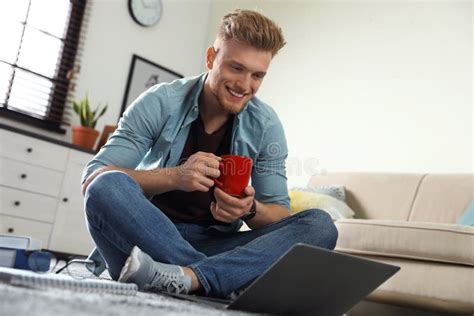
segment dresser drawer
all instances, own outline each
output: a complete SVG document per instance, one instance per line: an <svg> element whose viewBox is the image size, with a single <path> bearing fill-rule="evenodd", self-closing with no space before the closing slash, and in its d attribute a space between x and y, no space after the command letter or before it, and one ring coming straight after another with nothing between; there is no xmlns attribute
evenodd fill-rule
<svg viewBox="0 0 474 316"><path fill-rule="evenodd" d="M53 223L57 206L57 199L52 197L0 186L0 214L9 215L30 219L43 221Z"/></svg>
<svg viewBox="0 0 474 316"><path fill-rule="evenodd" d="M25 162L31 164L45 167L57 170L64 171L66 167L68 153L69 149L65 147L27 136L1 129L0 130L0 156Z"/></svg>
<svg viewBox="0 0 474 316"><path fill-rule="evenodd" d="M83 167L87 166L85 165L95 156L92 154L83 152L76 150L72 150L72 148L69 152L69 163L73 163L81 165Z"/></svg>
<svg viewBox="0 0 474 316"><path fill-rule="evenodd" d="M53 225L41 222L37 222L32 220L27 220L4 215L0 215L0 234L9 234L22 235L29 236L42 241L42 248L45 249L49 247L49 238L52 226Z"/></svg>
<svg viewBox="0 0 474 316"><path fill-rule="evenodd" d="M83 166L79 164L69 163L64 179L65 184L62 190L61 199L58 204L57 212L52 230L50 242L50 249L56 251L81 255L88 255L95 246L88 231L85 218L83 197L80 192L80 179L82 172ZM67 202L63 201L66 197Z"/></svg>
<svg viewBox="0 0 474 316"><path fill-rule="evenodd" d="M58 197L62 183L63 173L45 168L34 166L4 158L0 158L0 185L2 185L24 190L35 192Z"/></svg>

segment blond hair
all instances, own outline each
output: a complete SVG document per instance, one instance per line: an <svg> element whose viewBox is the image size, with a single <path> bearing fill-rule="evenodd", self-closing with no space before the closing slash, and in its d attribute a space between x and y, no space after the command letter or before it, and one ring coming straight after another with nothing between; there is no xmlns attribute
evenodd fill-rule
<svg viewBox="0 0 474 316"><path fill-rule="evenodd" d="M270 19L257 12L249 10L237 10L224 16L218 32L218 38L225 41L227 40L234 39L247 44L258 49L271 52L274 57L278 52L286 43L283 36L281 28L274 22Z"/></svg>

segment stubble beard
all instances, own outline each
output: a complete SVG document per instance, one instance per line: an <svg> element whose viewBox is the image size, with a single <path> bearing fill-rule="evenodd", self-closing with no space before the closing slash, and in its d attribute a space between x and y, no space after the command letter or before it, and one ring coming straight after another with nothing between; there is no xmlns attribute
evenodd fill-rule
<svg viewBox="0 0 474 316"><path fill-rule="evenodd" d="M238 103L231 102L226 99L224 95L217 93L216 96L218 102L220 107L225 111L231 114L239 114L243 110L250 99L248 97ZM223 92L224 94L229 93L225 87Z"/></svg>

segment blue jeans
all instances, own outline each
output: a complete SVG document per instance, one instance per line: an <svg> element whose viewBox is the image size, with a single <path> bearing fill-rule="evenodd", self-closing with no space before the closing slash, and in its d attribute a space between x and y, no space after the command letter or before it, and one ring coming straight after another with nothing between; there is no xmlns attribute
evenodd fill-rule
<svg viewBox="0 0 474 316"><path fill-rule="evenodd" d="M328 213L320 210L307 210L255 230L229 233L221 233L196 224L181 223L175 224L145 197L141 188L133 179L123 172L110 171L102 174L92 181L86 192L85 205L86 215L89 231L99 251L106 261L111 277L117 280L124 264L132 249L136 245L156 261L190 267L195 273L202 286L204 295L220 297L227 297L231 292L249 284L295 244L301 242L329 249L335 248L338 232Z"/></svg>

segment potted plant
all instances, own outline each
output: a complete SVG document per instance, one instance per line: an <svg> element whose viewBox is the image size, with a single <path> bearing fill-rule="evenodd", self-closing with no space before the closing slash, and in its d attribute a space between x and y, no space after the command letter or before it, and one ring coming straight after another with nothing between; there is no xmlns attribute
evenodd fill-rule
<svg viewBox="0 0 474 316"><path fill-rule="evenodd" d="M73 126L72 131L73 144L81 146L89 149L93 149L95 143L100 132L96 130L95 127L99 118L104 115L107 109L107 104L100 110L101 104L95 110L91 110L88 94L84 99L80 101L73 101L73 108L74 112L78 114L80 118L81 125Z"/></svg>

